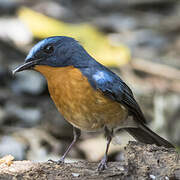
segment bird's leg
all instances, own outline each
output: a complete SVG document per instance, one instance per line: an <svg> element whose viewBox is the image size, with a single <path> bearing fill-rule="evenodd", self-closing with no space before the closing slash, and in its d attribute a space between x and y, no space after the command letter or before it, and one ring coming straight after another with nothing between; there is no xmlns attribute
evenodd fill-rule
<svg viewBox="0 0 180 180"><path fill-rule="evenodd" d="M59 164L64 163L64 159L65 159L68 153L76 142L77 142L81 134L81 130L77 128L73 127L73 135L74 135L72 143L71 143L63 155L60 159L61 160L59 160L55 163ZM50 160L48 161L55 162L51 160Z"/></svg>
<svg viewBox="0 0 180 180"><path fill-rule="evenodd" d="M107 142L106 149L104 156L98 166L98 171L101 171L107 168L108 153L109 146L111 142L113 134L113 130L111 131L110 132L106 126L105 128L105 137L107 138Z"/></svg>

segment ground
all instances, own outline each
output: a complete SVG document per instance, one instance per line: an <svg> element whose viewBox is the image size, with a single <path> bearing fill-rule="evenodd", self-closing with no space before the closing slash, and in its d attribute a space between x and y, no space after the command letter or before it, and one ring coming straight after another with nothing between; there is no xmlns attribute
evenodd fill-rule
<svg viewBox="0 0 180 180"><path fill-rule="evenodd" d="M112 162L108 163L108 169L98 173L97 169L98 163L94 163L90 162L82 161L74 163L67 163L60 165L53 163L49 162L37 163L29 161L15 161L11 164L3 163L0 166L0 179L6 180L7 179L40 179L38 180L45 179L101 179L129 179L127 180L136 179L140 180L149 179L155 179L176 180L180 179L180 157L178 153L175 149L167 149L163 147L158 147L154 145L144 145L140 143L134 142L130 142L125 148L125 160L121 162Z"/></svg>

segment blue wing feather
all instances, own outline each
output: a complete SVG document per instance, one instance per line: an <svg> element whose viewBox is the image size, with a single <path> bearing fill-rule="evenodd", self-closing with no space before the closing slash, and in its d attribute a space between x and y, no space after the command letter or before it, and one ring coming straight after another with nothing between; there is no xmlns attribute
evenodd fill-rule
<svg viewBox="0 0 180 180"><path fill-rule="evenodd" d="M114 100L122 104L128 109L129 113L129 114L133 116L135 120L145 123L145 118L138 104L134 98L133 94L130 88L125 84L121 78L111 71L105 67L101 65L100 65L95 68L88 69L90 68L81 69L81 71L88 79L93 88L97 89L103 92L104 94L105 95Z"/></svg>

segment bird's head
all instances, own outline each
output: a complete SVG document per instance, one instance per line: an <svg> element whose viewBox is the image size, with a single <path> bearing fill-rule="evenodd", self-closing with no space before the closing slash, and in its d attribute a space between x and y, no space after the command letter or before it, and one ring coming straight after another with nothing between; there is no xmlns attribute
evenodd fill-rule
<svg viewBox="0 0 180 180"><path fill-rule="evenodd" d="M22 70L36 69L36 66L47 66L56 67L77 66L86 66L88 62L87 62L90 56L88 54L84 49L77 41L72 38L63 36L53 36L55 37L50 37L43 40L37 43L30 51L25 60L25 63L16 68L13 72L14 75L17 72L24 71Z"/></svg>

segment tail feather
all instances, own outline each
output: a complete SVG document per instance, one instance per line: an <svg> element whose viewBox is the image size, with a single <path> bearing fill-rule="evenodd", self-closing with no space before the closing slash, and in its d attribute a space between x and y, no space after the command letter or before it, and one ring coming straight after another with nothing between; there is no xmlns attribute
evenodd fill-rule
<svg viewBox="0 0 180 180"><path fill-rule="evenodd" d="M141 143L152 144L156 144L158 146L163 146L167 148L174 148L174 146L169 142L158 135L151 130L147 127L145 125L141 124L138 128L126 128L125 130L130 134L138 141L143 142Z"/></svg>

